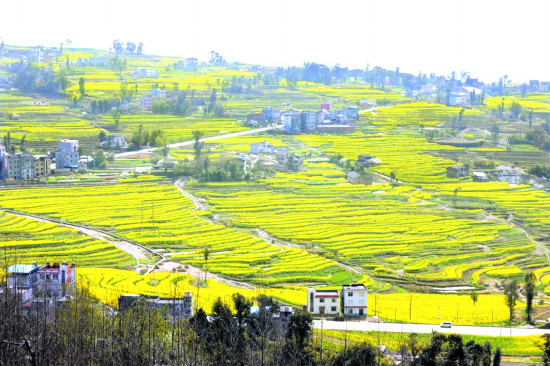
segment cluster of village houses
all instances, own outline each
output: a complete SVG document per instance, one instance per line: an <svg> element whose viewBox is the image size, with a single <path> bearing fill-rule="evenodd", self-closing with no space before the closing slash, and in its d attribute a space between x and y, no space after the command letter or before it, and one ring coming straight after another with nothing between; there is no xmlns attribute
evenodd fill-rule
<svg viewBox="0 0 550 366"><path fill-rule="evenodd" d="M35 180L44 181L49 175L68 175L75 172L83 173L87 172L88 164L94 160L89 156L80 156L78 140L63 139L58 142L58 148L45 155L34 155L22 153L8 153L0 138L0 179L7 182L14 181ZM128 145L123 136L112 135L107 137L102 143L103 149L125 149Z"/></svg>
<svg viewBox="0 0 550 366"><path fill-rule="evenodd" d="M256 126L267 123L283 123L283 132L290 133L306 133L316 131L330 133L342 133L353 132L355 128L354 124L358 117L359 108L355 106L349 106L340 110L331 111L333 105L327 101L321 104L319 111L293 111L295 110L284 111L270 106L263 108L262 112L247 115L246 125L251 126Z"/></svg>
<svg viewBox="0 0 550 366"><path fill-rule="evenodd" d="M56 304L69 301L76 288L76 265L65 262L60 263L47 263L42 266L35 264L14 264L6 269L6 286L0 289L0 293L9 292L16 295L21 306L24 310L31 311L43 308L50 309ZM314 315L343 315L351 317L358 317L367 316L367 308L368 289L362 284L342 285L341 290L329 290L307 287L307 304L302 309ZM139 301L143 301L146 305L159 310L166 309L169 315L175 318L190 318L193 314L194 298L192 292L185 292L182 297L165 298L140 294L125 294L118 297L118 310L123 311L135 305ZM280 306L279 311L273 315L284 323L295 310L290 306ZM251 306L251 313L256 313L260 310L258 306Z"/></svg>
<svg viewBox="0 0 550 366"><path fill-rule="evenodd" d="M506 182L510 184L529 184L535 188L543 190L550 188L550 182L547 178L535 177L524 173L522 169L503 165L499 165L489 173L474 171L470 173L470 169L466 166L460 165L456 165L447 168L447 177L452 178L457 178L466 177L471 175L474 182L484 182L495 181Z"/></svg>
<svg viewBox="0 0 550 366"><path fill-rule="evenodd" d="M78 140L73 140L63 139L58 142L58 149L49 153L48 155L34 155L22 153L7 153L5 147L0 143L0 178L6 181L15 180L24 180L44 178L52 174L51 161L55 159L55 167L54 172L58 174L85 169L86 165L80 162L79 149L79 144Z"/></svg>

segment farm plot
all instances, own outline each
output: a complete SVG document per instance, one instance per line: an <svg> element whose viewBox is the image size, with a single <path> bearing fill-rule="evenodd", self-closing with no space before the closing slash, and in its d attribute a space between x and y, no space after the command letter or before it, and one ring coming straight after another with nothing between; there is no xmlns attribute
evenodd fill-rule
<svg viewBox="0 0 550 366"><path fill-rule="evenodd" d="M388 135L355 133L350 135L338 136L308 135L296 137L308 146L317 147L328 154L335 155L340 154L345 158L354 162L360 154L369 154L375 156L381 161L380 165L371 168L372 170L388 176L393 172L398 180L411 183L445 182L455 180L446 176L446 168L457 163L452 160L436 157L429 154L435 150L461 150L454 147L429 143L424 138L414 137L403 134L392 134Z"/></svg>
<svg viewBox="0 0 550 366"><path fill-rule="evenodd" d="M505 295L487 294L478 295L478 300L474 303L469 295L445 294L394 293L396 294L374 294L369 297L369 315L376 315L392 321L430 324L438 324L444 321L450 321L455 324L466 325L491 325L502 324L508 320L510 316L509 308L505 304ZM518 308L523 309L526 304L518 302Z"/></svg>
<svg viewBox="0 0 550 366"><path fill-rule="evenodd" d="M183 296L186 291L192 292L197 306L202 308L209 312L214 301L219 297L229 303L233 294L240 293L248 298L252 298L262 294L272 296L285 303L300 306L305 304L307 293L304 287L287 286L283 289L276 288L248 289L233 287L211 279L207 279L206 284L202 278L200 288L198 279L186 273L166 272L155 272L145 275L140 275L135 272L105 268L79 268L77 272L81 286L85 286L99 299L103 302L116 307L118 296L129 293L137 293L155 296L168 297L176 297Z"/></svg>
<svg viewBox="0 0 550 366"><path fill-rule="evenodd" d="M455 201L467 208L469 205L490 204L496 204L497 209L496 214L510 221L519 223L540 239L547 242L550 234L550 195L542 191L534 189L527 185L509 185L504 182L476 183L471 182L458 183L441 185L426 186L427 190L435 189L434 194L440 198L447 201L452 200L456 189L456 196Z"/></svg>
<svg viewBox="0 0 550 366"><path fill-rule="evenodd" d="M79 266L98 266L120 268L126 268L135 264L133 258L128 254L117 248L112 244L83 235L73 229L59 226L56 224L27 218L0 211L0 248L3 259L6 263L28 263L35 262L40 263L69 261Z"/></svg>
<svg viewBox="0 0 550 366"><path fill-rule="evenodd" d="M473 109L463 110L461 118L460 113L462 108L458 107L452 107L441 104L434 104L421 102L399 104L388 108L379 108L371 115L366 115L368 122L383 130L390 130L398 128L420 129L422 127L435 127L439 125L443 125L449 121L461 119L465 120L470 120L474 117L484 116L482 112Z"/></svg>
<svg viewBox="0 0 550 366"><path fill-rule="evenodd" d="M0 112L15 114L19 116L17 120L11 120L4 118L0 124L0 135L4 139L9 131L12 144L19 145L22 138L25 137L25 145L39 152L44 153L49 149L55 147L59 139L65 136L78 139L86 146L96 142L100 129L95 127L88 121L84 120L78 116L67 111L64 107L49 100L45 101L10 93L0 93ZM35 102L46 103L46 105L34 104Z"/></svg>
<svg viewBox="0 0 550 366"><path fill-rule="evenodd" d="M212 251L208 260L208 270L227 276L267 284L296 283L343 283L353 280L353 274L340 266L333 260L296 248L276 246L247 232L210 223L203 218L208 212L196 210L191 199L182 195L174 186L151 183L137 183L107 186L49 189L33 189L13 190L0 192L0 204L6 208L63 219L105 229L155 249L162 249L173 254L173 258L192 265L204 267L205 263L202 252L205 247Z"/></svg>

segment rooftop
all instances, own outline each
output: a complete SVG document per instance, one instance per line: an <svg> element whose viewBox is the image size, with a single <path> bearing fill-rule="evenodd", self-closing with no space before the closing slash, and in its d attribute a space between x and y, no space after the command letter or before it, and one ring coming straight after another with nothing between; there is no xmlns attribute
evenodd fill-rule
<svg viewBox="0 0 550 366"><path fill-rule="evenodd" d="M21 274L29 274L35 272L39 269L41 268L41 267L34 264L30 265L26 264L15 264L6 269L7 274L8 273Z"/></svg>

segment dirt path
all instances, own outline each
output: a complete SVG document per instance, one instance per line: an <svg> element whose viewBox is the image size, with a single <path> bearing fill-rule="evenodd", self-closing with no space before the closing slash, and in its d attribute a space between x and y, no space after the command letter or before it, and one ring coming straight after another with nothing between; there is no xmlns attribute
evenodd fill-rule
<svg viewBox="0 0 550 366"><path fill-rule="evenodd" d="M183 185L184 186L187 180L186 178L181 178L175 182L175 185L180 192L182 194L186 196L192 200L195 206L196 207L189 212L192 212L196 210L201 210L206 211L207 209L205 205L195 196L188 192L184 190L183 189Z"/></svg>

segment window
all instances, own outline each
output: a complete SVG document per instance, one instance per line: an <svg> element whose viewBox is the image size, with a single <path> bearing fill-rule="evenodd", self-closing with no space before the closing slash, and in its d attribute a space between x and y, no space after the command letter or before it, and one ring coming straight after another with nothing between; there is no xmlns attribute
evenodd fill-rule
<svg viewBox="0 0 550 366"><path fill-rule="evenodd" d="M336 306L332 306L331 309L332 312L338 311L337 310Z"/></svg>
<svg viewBox="0 0 550 366"><path fill-rule="evenodd" d="M325 299L324 298L320 298L320 303L324 303L325 301Z"/></svg>
<svg viewBox="0 0 550 366"><path fill-rule="evenodd" d="M332 299L332 303L336 303L336 300L338 299L334 298Z"/></svg>
<svg viewBox="0 0 550 366"><path fill-rule="evenodd" d="M58 276L59 275L55 274L53 275L52 276L53 281L54 280L58 280Z"/></svg>
<svg viewBox="0 0 550 366"><path fill-rule="evenodd" d="M365 303L365 301L363 300L359 300L359 305L364 305Z"/></svg>
<svg viewBox="0 0 550 366"><path fill-rule="evenodd" d="M347 293L348 295L346 296L350 297L353 297L353 292L349 292Z"/></svg>
<svg viewBox="0 0 550 366"><path fill-rule="evenodd" d="M365 293L363 292L359 292L358 295L360 297L364 297L365 295Z"/></svg>
<svg viewBox="0 0 550 366"><path fill-rule="evenodd" d="M348 309L347 313L349 314L353 314L353 309Z"/></svg>
<svg viewBox="0 0 550 366"><path fill-rule="evenodd" d="M353 305L353 300L348 300L348 305Z"/></svg>

